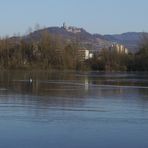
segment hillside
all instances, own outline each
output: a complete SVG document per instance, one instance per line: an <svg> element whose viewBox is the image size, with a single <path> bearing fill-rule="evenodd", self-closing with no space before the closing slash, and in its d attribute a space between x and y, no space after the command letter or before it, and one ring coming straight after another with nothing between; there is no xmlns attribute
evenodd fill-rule
<svg viewBox="0 0 148 148"><path fill-rule="evenodd" d="M84 47L89 48L91 50L98 50L102 48L111 46L112 44L112 42L105 40L107 39L103 39L104 37L102 35L96 36L92 34L89 33L82 28L80 28L80 32L76 33L68 31L65 28L61 27L51 27L47 28L40 30L34 32L25 37L28 40L32 39L37 40L39 40L41 36L42 32L46 31L50 33L52 36L59 37L63 38L66 42L79 42L83 48Z"/></svg>
<svg viewBox="0 0 148 148"><path fill-rule="evenodd" d="M139 44L143 36L143 33L142 32L136 33L138 32L130 32L126 33L113 35L105 35L104 38L105 39L112 42L116 42L122 44L126 47L131 51L134 52L138 50Z"/></svg>
<svg viewBox="0 0 148 148"><path fill-rule="evenodd" d="M25 36L20 37L2 38L0 41L1 60L0 64L0 68L5 69L30 69L35 68L48 69L58 69L83 70L87 69L89 70L114 71L136 71L134 70L143 71L147 71L148 63L147 44L143 44L146 42L141 42L141 49L138 54L127 54L128 50L122 46L115 44L120 43L126 46L131 52L135 53L138 49L138 45L142 37L145 37L143 41L148 41L147 34L139 33L126 33L119 35L109 35L91 34L82 28L70 27L64 26L62 27L52 27L38 30L31 33ZM107 52L100 52L103 54L99 54L93 57L93 51L98 51L105 47L111 47L109 51L118 51L116 52L108 52L105 50L103 50ZM81 50L84 46L89 50ZM125 54L120 54L124 52Z"/></svg>
<svg viewBox="0 0 148 148"><path fill-rule="evenodd" d="M113 43L117 43L122 44L132 52L134 52L138 51L140 41L143 35L143 33L142 32L136 33L138 32L130 32L121 34L109 35L93 34L89 33L85 30L83 28L69 27L50 27L48 28L47 28L35 31L26 36L22 37L24 38L29 41L29 40L33 39L34 40L40 40L42 32L45 31L49 32L52 36L61 38L66 42L79 42L83 48L84 47L88 48L91 50L97 51L103 48L111 46Z"/></svg>

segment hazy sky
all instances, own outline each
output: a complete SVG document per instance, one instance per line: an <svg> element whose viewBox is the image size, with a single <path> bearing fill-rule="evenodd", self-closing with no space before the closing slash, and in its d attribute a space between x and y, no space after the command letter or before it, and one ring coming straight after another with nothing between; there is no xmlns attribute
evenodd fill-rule
<svg viewBox="0 0 148 148"><path fill-rule="evenodd" d="M61 26L64 21L69 25L81 27L92 33L111 34L133 31L139 32L140 31L148 31L148 0L0 0L0 36L9 35L13 35L13 33L20 33L22 34L26 32L28 27L32 27L37 23L43 26Z"/></svg>

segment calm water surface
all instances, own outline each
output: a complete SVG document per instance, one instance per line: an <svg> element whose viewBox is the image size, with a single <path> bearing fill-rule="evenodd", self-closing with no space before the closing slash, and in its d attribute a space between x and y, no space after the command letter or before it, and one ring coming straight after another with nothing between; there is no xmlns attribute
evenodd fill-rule
<svg viewBox="0 0 148 148"><path fill-rule="evenodd" d="M28 71L1 71L0 74L0 148L78 148L148 148L148 139L147 141L148 133L148 73L118 73L80 72L63 72L57 71L53 72L37 71L30 72ZM33 78L31 83L28 78Z"/></svg>

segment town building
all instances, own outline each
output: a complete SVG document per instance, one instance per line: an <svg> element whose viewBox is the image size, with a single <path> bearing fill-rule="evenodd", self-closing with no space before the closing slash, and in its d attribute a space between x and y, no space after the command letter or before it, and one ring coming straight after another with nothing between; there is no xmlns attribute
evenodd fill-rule
<svg viewBox="0 0 148 148"><path fill-rule="evenodd" d="M116 51L118 53L124 54L128 54L128 49L122 45L120 44L113 44L110 48L109 46L110 51Z"/></svg>
<svg viewBox="0 0 148 148"><path fill-rule="evenodd" d="M89 53L91 52L89 50L85 48L80 48L82 49L78 49L77 55L81 62L82 61L83 61L93 58L93 53Z"/></svg>

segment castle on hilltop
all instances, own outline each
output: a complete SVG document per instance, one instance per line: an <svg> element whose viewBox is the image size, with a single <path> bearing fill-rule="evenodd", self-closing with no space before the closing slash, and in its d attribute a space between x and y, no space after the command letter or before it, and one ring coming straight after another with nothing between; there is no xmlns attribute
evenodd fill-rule
<svg viewBox="0 0 148 148"><path fill-rule="evenodd" d="M81 28L79 28L72 26L66 26L66 23L63 23L62 29L63 27L67 32L76 33L74 34L79 33L81 32Z"/></svg>

